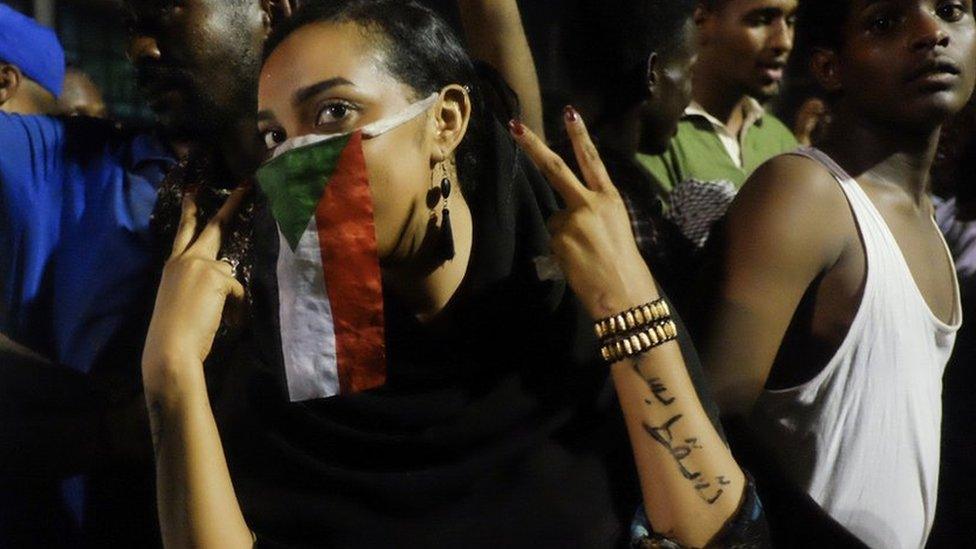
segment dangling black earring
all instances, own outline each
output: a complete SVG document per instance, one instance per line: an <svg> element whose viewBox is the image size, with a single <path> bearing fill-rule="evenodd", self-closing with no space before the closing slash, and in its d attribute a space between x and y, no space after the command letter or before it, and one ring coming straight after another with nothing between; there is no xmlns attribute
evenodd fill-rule
<svg viewBox="0 0 976 549"><path fill-rule="evenodd" d="M444 169L444 176L441 181L440 186L440 193L444 203L441 218L440 251L441 258L446 261L453 260L456 254L453 230L450 217L450 211L448 207L449 200L452 190L452 184L450 180L447 176L446 169Z"/></svg>

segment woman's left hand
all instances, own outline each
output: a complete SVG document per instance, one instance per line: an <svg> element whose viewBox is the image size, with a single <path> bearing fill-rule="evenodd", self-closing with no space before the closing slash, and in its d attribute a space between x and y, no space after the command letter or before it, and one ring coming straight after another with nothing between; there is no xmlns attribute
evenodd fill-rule
<svg viewBox="0 0 976 549"><path fill-rule="evenodd" d="M659 295L653 276L639 252L632 230L628 211L620 194L611 180L579 114L570 107L566 108L565 123L585 184L580 181L564 161L518 120L510 122L510 130L515 140L565 201L566 209L553 215L549 222L553 252L573 290L594 319L603 318L656 299Z"/></svg>

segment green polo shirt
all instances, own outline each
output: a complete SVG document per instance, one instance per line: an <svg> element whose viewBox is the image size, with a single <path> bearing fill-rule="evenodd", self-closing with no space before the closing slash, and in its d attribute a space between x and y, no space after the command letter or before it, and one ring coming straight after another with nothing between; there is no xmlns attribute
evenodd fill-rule
<svg viewBox="0 0 976 549"><path fill-rule="evenodd" d="M765 112L757 102L751 100L744 108L746 112L744 128L738 139L727 134L721 123L694 104L688 109L679 124L678 131L664 154L654 156L638 154L638 160L654 177L668 195L680 183L691 179L703 181L730 181L738 190L755 169L774 156L797 149L798 143L793 134L781 121L771 114ZM742 160L738 163L732 156L738 152Z"/></svg>

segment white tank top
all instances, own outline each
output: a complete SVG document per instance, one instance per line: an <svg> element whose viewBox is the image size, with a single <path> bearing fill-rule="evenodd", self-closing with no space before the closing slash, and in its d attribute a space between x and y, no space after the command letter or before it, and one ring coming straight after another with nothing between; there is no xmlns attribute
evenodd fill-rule
<svg viewBox="0 0 976 549"><path fill-rule="evenodd" d="M952 327L936 318L918 288L894 236L862 188L821 150L801 149L795 153L822 163L835 176L848 200L865 249L868 266L862 300L849 331L833 358L813 380L792 389L764 391L754 410L755 426L795 480L827 513L872 548L923 548L933 523L936 506L940 453L942 376L962 320L957 282Z"/></svg>

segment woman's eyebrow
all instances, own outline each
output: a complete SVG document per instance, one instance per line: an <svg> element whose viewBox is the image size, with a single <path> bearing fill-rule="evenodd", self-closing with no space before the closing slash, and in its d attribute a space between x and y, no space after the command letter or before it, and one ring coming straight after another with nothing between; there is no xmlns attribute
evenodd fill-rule
<svg viewBox="0 0 976 549"><path fill-rule="evenodd" d="M312 96L335 87L342 86L356 86L351 81L341 77L338 77L329 79L301 88L294 93L292 101L294 106L299 106Z"/></svg>

